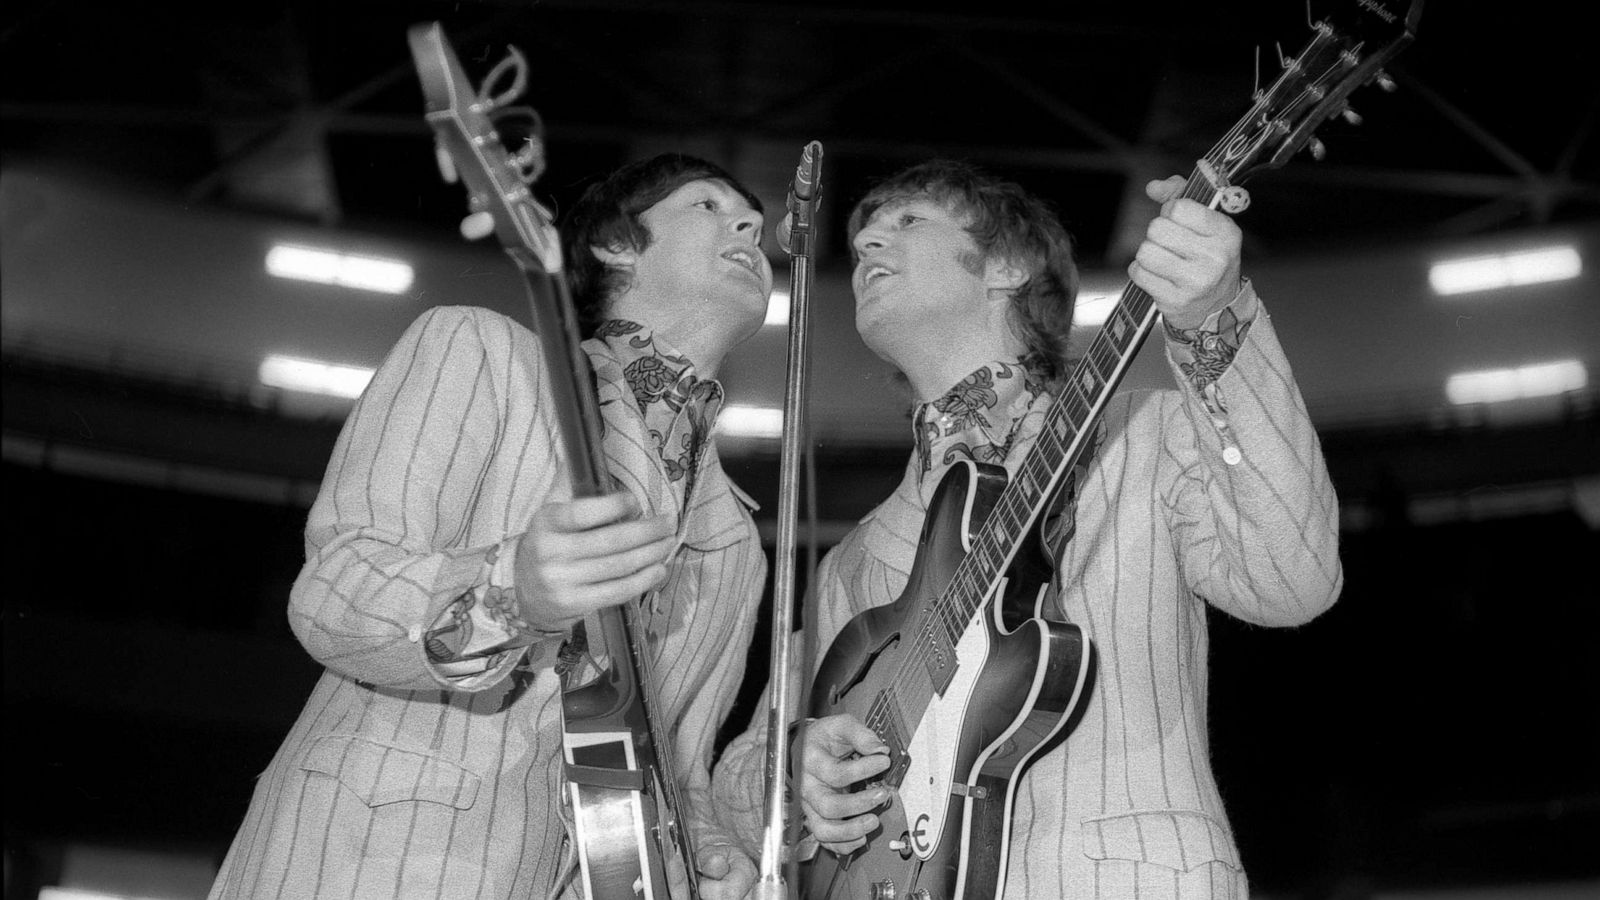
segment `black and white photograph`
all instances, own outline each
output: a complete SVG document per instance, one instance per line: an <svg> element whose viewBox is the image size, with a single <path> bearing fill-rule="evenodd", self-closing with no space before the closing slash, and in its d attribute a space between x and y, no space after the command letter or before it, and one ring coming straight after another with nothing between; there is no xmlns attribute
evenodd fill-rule
<svg viewBox="0 0 1600 900"><path fill-rule="evenodd" d="M0 282L6 595L4 599L5 900L1577 900L1600 895L1600 54L1579 7L1542 0L1500 5L1418 0L1227 0L1194 4L907 0L257 0L211 5L12 0L0 13Z"/></svg>

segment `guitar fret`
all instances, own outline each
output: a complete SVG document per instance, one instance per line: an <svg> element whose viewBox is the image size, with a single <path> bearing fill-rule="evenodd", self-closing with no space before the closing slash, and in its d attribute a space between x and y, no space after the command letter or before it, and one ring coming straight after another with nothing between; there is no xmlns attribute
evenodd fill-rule
<svg viewBox="0 0 1600 900"><path fill-rule="evenodd" d="M1001 503L997 507L997 513L1004 517L1003 523L1007 530L1014 533L1019 530L1022 523L1022 513L1015 508L1015 502L1008 502L1003 498Z"/></svg>
<svg viewBox="0 0 1600 900"><path fill-rule="evenodd" d="M1119 304L1108 317L1103 327L1101 334L1107 336L1110 341L1116 342L1118 347L1125 347L1131 336L1132 324L1123 306Z"/></svg>
<svg viewBox="0 0 1600 900"><path fill-rule="evenodd" d="M958 582L961 589L958 595L960 599L960 621L963 626L977 610L979 579L972 571L972 566L964 559L953 582Z"/></svg>
<svg viewBox="0 0 1600 900"><path fill-rule="evenodd" d="M936 601L933 605L938 612L941 620L946 628L949 639L953 642L961 630L961 622L958 612L951 608L949 604Z"/></svg>
<svg viewBox="0 0 1600 900"><path fill-rule="evenodd" d="M1105 385L1115 371L1118 359L1108 357L1111 351L1107 350L1104 346L1094 346L1090 351L1086 358L1092 364L1094 372L1098 380L1096 390Z"/></svg>

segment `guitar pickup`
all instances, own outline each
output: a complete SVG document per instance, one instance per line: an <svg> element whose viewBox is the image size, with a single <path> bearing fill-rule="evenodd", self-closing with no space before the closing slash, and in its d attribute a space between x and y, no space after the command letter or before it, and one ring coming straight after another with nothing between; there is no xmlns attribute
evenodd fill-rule
<svg viewBox="0 0 1600 900"><path fill-rule="evenodd" d="M923 652L923 660L935 693L942 696L952 680L957 669L957 661L950 635L942 619L931 612L923 617L918 634L918 642Z"/></svg>

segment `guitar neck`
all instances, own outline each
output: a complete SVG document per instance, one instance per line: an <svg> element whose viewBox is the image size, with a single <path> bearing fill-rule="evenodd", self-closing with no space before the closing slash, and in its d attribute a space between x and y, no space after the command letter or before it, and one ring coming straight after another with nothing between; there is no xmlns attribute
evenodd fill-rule
<svg viewBox="0 0 1600 900"><path fill-rule="evenodd" d="M942 602L950 604L941 620L956 629L950 636L953 641L989 595L1067 472L1082 458L1102 414L1159 317L1152 296L1131 282L1126 284L1116 305L1068 378L1060 385L1060 394L1045 414L1037 439L972 542L972 550L962 561ZM1220 192L1198 167L1190 176L1183 196L1210 206Z"/></svg>
<svg viewBox="0 0 1600 900"><path fill-rule="evenodd" d="M578 496L597 496L607 489L607 465L601 440L601 420L588 357L582 348L566 278L545 272L528 251L513 247L506 251L523 272L532 310L532 328L546 350L546 369L558 432L570 469L574 493ZM541 291L554 292L553 303L539 297Z"/></svg>

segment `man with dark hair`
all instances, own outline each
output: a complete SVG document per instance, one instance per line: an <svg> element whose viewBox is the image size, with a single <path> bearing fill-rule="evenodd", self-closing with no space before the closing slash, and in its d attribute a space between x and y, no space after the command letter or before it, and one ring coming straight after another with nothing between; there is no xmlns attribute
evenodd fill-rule
<svg viewBox="0 0 1600 900"><path fill-rule="evenodd" d="M721 168L689 156L665 155L624 167L587 191L563 226L564 246L593 335L584 344L598 390L613 494L574 499L557 437L544 351L533 334L503 316L474 307L439 307L420 316L390 353L345 423L307 527L307 562L290 595L290 620L297 637L327 671L264 776L213 889L212 897L401 897L522 898L580 892L564 817L561 717L557 653L571 624L606 606L639 602L661 706L652 711L670 735L706 900L737 900L754 880L755 867L709 810L709 768L715 736L735 697L764 584L766 564L746 498L723 474L710 433L724 393L714 376L727 353L761 327L773 281L760 246L762 218L758 201Z"/></svg>
<svg viewBox="0 0 1600 900"><path fill-rule="evenodd" d="M1146 194L1162 206L1129 268L1130 279L1155 299L1176 389L1120 393L1103 413L1072 508L1062 510L1052 550L1056 565L1046 616L1079 624L1098 651L1098 678L1074 732L1036 758L1017 784L1005 884L1007 898L1245 898L1247 883L1211 768L1207 741L1206 604L1262 626L1300 625L1329 607L1341 589L1336 503L1316 438L1267 315L1240 269L1240 230L1227 216L1182 197L1183 178L1149 183ZM826 555L814 577L814 626L820 653L855 615L896 600L908 581L930 499L949 467L961 459L1003 465L1013 477L1034 443L1062 382L1076 281L1069 237L1046 207L1019 187L962 164L941 162L912 167L871 190L850 218L857 328L866 344L905 374L914 392L912 457L899 487ZM894 796L874 780L890 767L882 738L846 713L811 722L795 752L804 824L826 853L849 854L870 838L886 842L878 816ZM719 810L737 833L749 834L760 810L764 716L725 750L713 780Z"/></svg>

